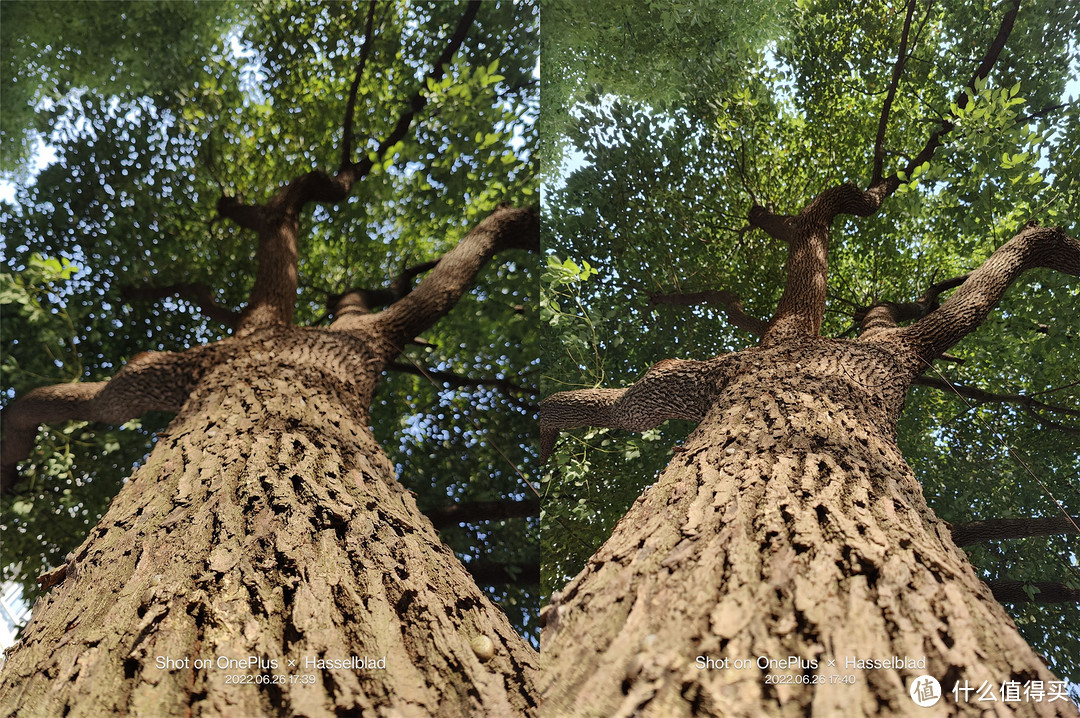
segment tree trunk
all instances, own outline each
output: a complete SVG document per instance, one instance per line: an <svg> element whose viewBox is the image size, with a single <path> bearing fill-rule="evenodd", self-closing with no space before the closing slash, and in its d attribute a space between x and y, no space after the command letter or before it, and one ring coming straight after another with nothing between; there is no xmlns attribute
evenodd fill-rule
<svg viewBox="0 0 1080 718"><path fill-rule="evenodd" d="M1078 715L1070 701L1001 703L1002 681L1056 680L1024 640L924 500L919 484L897 448L894 429L909 379L887 346L806 337L740 353L736 373L655 485L645 491L583 571L544 610L542 690L544 715L601 717L923 715L908 693L913 679L925 674L940 680L942 699L927 715ZM993 684L999 702L955 701L952 689L966 680L976 691L985 680ZM918 666L859 668L847 662L895 659L926 660Z"/></svg>
<svg viewBox="0 0 1080 718"><path fill-rule="evenodd" d="M62 581L39 602L20 643L10 652L0 688L0 714L23 716L151 715L156 716L511 716L532 714L535 655L475 584L395 478L391 463L372 437L367 416L378 370L365 343L345 333L282 327L232 341L243 349L204 376L145 464L125 485L88 539L71 555Z"/></svg>

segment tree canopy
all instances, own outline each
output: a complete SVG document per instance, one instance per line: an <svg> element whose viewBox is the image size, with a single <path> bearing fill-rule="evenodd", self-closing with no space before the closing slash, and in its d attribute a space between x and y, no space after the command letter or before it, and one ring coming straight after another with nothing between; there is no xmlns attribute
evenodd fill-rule
<svg viewBox="0 0 1080 718"><path fill-rule="evenodd" d="M777 305L784 282L785 248L749 219L752 206L794 215L821 191L848 181L862 187L896 173L901 184L872 217L838 219L830 243L831 270L822 336L851 336L868 308L882 301L934 303L959 283L947 283L973 269L1031 220L1076 234L1080 195L1076 69L1078 9L1057 1L1023 4L989 73L978 71L1001 32L1012 3L858 3L828 1L800 3L730 48L726 73L711 72L709 56L680 74L694 83L676 95L654 91L626 58L622 83L597 84L577 95L565 131L567 172L547 174L542 319L547 326L543 393L579 388L627 386L664 358L703 359L749 346ZM1014 285L987 321L930 370L907 399L898 439L935 512L955 526L982 519L1076 516L1080 508L1080 458L1076 451L1080 395L1076 369L1080 288L1071 277L1038 270ZM543 480L544 592L557 590L582 567L691 428L686 422L672 422L639 435L596 428L563 436ZM1080 589L1073 535L978 542L966 548L985 581L1018 581L1020 599L1007 605L1024 635L1062 677L1080 677L1080 613L1075 603L1037 603L1040 580ZM622 26L631 38L650 29L656 47L710 46L699 9L683 7L683 14L666 26L595 9L596 26ZM582 76L620 66L621 45L583 47L547 37L563 64L582 63Z"/></svg>
<svg viewBox="0 0 1080 718"><path fill-rule="evenodd" d="M544 106L540 142L543 167L553 171L558 169L575 105L606 94L646 98L652 107L685 106L708 100L710 85L698 81L702 73L715 77L738 70L743 54L766 39L783 4L767 0L755 3L717 2L713 0L652 0L630 4L612 0L595 0L587 4L564 0L549 0L544 3L545 29L541 36ZM685 34L678 30L688 24L694 32ZM658 30L665 42L657 44Z"/></svg>
<svg viewBox="0 0 1080 718"><path fill-rule="evenodd" d="M255 281L253 234L222 216L231 208L219 201L263 202L286 181L313 169L331 170L351 161L370 163L370 170L346 200L314 206L301 219L297 325L322 325L342 293L359 288L377 304L409 288L470 229L502 203L526 206L536 203L533 150L537 109L536 8L529 4L483 3L459 51L441 68L439 59L467 6L455 3L146 3L4 3L4 176L18 181L15 201L0 208L5 246L3 383L5 403L38 385L106 379L141 351L180 350L224 337ZM488 266L453 312L406 350L407 360L385 376L371 414L374 432L442 534L527 636L536 630L537 504L519 467L529 464L537 348L533 325L532 258ZM44 428L21 474L26 479L0 508L5 546L3 578L20 580L31 598L39 591L33 579L80 542L169 417L153 415L118 428L82 422ZM57 157L32 179L26 169L36 131ZM8 112L9 101L27 112Z"/></svg>

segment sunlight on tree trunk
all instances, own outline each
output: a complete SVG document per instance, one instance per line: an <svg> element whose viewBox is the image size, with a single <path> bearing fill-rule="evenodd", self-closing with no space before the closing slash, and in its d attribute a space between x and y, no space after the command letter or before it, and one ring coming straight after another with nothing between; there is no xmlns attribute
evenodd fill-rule
<svg viewBox="0 0 1080 718"><path fill-rule="evenodd" d="M35 609L33 621L4 668L2 710L27 715L96 715L131 712L150 715L379 715L523 715L532 710L531 681L537 657L433 531L370 433L366 404L374 387L370 345L335 331L282 328L253 333L237 343L235 358L205 375L146 463L127 483L90 536L69 558L61 581ZM244 662L258 656L257 675L271 676L272 684L235 683L252 673ZM493 655L478 655L473 643L488 639Z"/></svg>
<svg viewBox="0 0 1080 718"><path fill-rule="evenodd" d="M918 483L895 444L895 423L906 388L903 366L878 346L832 340L809 339L742 353L740 371L721 392L712 409L657 481L640 497L590 563L545 609L542 641L544 714L554 716L657 716L735 715L764 716L909 715L914 706L907 692L919 675L936 676L944 687L966 677L1000 681L1056 680L1017 632L1014 625L952 541L948 527L929 511ZM913 665L870 671L844 664L847 659L880 660L894 657L912 659ZM746 669L701 669L697 658L752 660ZM1031 704L1032 715L1071 716L1069 704ZM950 715L982 715L982 705L948 701ZM758 657L795 663L759 667Z"/></svg>

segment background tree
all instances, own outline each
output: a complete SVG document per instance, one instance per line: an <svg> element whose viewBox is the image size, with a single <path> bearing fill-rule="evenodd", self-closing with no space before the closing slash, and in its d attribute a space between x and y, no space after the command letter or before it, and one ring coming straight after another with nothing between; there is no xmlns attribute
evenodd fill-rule
<svg viewBox="0 0 1080 718"><path fill-rule="evenodd" d="M32 126L44 130L57 158L2 209L4 240L4 573L32 590L36 574L47 595L4 670L1 704L75 716L153 705L155 712L322 714L351 711L486 714L528 713L535 654L520 634L534 633L537 503L518 469L530 456L535 341L529 329L531 257L497 252L538 248L531 152L536 108L535 9L527 4L374 3L86 4L42 8L37 16L5 3L4 39L39 36L52 11L79 19L49 26L50 43L7 59L28 63L8 83L40 80ZM277 673L312 673L313 681L280 686L226 685L225 671L155 668L155 656L278 659ZM288 668L285 658L339 658L386 655L386 671ZM163 64L153 37L164 26L183 55ZM24 146L28 122L19 118L4 127L6 148ZM455 548L487 596L438 539ZM429 511L441 535L416 510ZM17 171L13 149L4 171ZM514 626L489 601L498 599Z"/></svg>
<svg viewBox="0 0 1080 718"><path fill-rule="evenodd" d="M693 105L707 98L711 85L699 81L703 73L712 78L736 71L747 51L763 43L784 3L762 0L757 3L719 2L712 0L648 0L631 4L612 0L592 0L587 4L565 0L545 1L546 28L540 38L545 71L542 78L545 112L540 119L543 130L539 139L543 166L559 169L577 104L588 101L593 104L604 94L646 98L653 108ZM692 34L678 31L688 23L693 23ZM656 44L657 32L664 34L665 43Z"/></svg>
<svg viewBox="0 0 1080 718"><path fill-rule="evenodd" d="M237 16L233 5L193 2L179 5L157 2L78 3L62 1L45 5L32 1L12 0L2 5L3 27L0 31L0 42L4 46L3 77L0 90L4 111L0 117L3 142L1 153L5 174L21 167L24 180L27 162L38 143L46 139L72 90L91 87L104 95L122 95L137 92L169 94L190 86L205 69L198 63L178 63L181 58L204 55L220 37L220 29ZM187 31L178 37L173 31L180 26ZM126 21L115 22L121 13Z"/></svg>
<svg viewBox="0 0 1080 718"><path fill-rule="evenodd" d="M1059 675L1077 680L1080 644L1074 523L1078 508L1076 336L1078 332L1075 243L1058 232L1024 227L1032 220L1077 236L1077 113L1066 87L1072 74L1077 12L1055 3L1002 4L804 2L770 27L776 41L736 47L741 73L700 73L688 100L657 107L632 78L621 95L601 93L573 109L578 119L568 131L573 171L545 195L545 247L550 250L541 309L551 334L545 359L546 393L566 390L541 404L549 442L570 425L595 427L561 436L544 481L544 581L553 598L545 613L543 690L555 711L579 698L583 714L673 715L744 710L754 715L790 710L887 712L906 713L908 673L858 672L857 687L768 687L759 672L697 671L695 656L841 656L878 640L870 652L936 656L927 671L950 690L957 679L1007 681L1011 670L979 666L970 646L1038 673L1039 659L1003 645L1013 623ZM890 386L906 369L871 378L873 361L850 356L831 365L845 396L891 408L884 416L860 418L887 447L899 395L907 398L894 430L916 480L856 479L862 469L899 471L895 453L884 467L868 459L819 468L822 485L805 497L779 475L812 481L807 453L859 454L841 433L816 439L809 427L836 423L799 392L831 397L812 358L825 347L880 346L928 329L950 314L936 307L973 307L961 283L1004 245L1014 248L1034 237L1054 237L1064 253L990 298L1001 302L932 351L916 350L910 391ZM952 575L985 614L991 635L969 632L943 609L940 593L920 607L910 601L925 578ZM900 500L885 487L905 486L919 530L890 517L862 515L860 505ZM921 506L924 495L935 515L949 522L976 568L973 575L956 549L925 532L940 524ZM911 569L917 533L940 560L934 570ZM759 404L763 395L792 398L790 414L772 418ZM688 9L673 32L684 43L697 35L697 14ZM811 595L850 597L850 615L807 599ZM564 62L590 62L589 52L563 46ZM807 241L805 213L820 213L816 240ZM776 469L754 487L756 458ZM990 591L1009 608L1010 620L990 600ZM1074 713L1060 700L1042 711ZM813 336L857 339L836 346ZM785 423L800 414L814 419L805 426ZM855 622L885 612L887 622ZM578 650L599 645L596 660ZM774 375L754 374L774 363Z"/></svg>

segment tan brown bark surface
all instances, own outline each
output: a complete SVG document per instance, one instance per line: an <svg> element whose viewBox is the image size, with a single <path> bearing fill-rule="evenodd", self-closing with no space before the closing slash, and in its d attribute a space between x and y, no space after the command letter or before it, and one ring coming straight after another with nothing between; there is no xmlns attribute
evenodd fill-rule
<svg viewBox="0 0 1080 718"><path fill-rule="evenodd" d="M739 354L740 369L718 395L712 409L657 481L639 498L586 568L545 608L541 660L544 716L908 716L920 711L907 694L912 680L923 673L939 678L945 693L941 704L918 715L1078 715L1070 702L1013 704L957 703L949 693L956 682L1055 680L951 540L949 527L934 516L895 443L894 426L910 373L892 352L870 343L809 338L766 349L749 349ZM925 668L856 669L844 666L847 659L882 659L896 657L926 660ZM752 660L749 669L698 668L697 658ZM759 657L781 661L795 656L794 667L757 668Z"/></svg>
<svg viewBox="0 0 1080 718"><path fill-rule="evenodd" d="M820 298L815 277L824 282L824 265L805 259L793 243L788 278L801 280L786 306L783 298L760 346L705 361L664 360L631 387L560 392L541 401L542 455L549 454L560 429L597 425L641 431L672 417L701 422L654 486L641 496L588 565L544 610L542 693L550 716L693 716L910 715L915 707L907 691L920 674L937 677L945 691L937 715L1077 716L1076 707L1066 699L1016 705L958 700L950 693L958 683L1056 682L953 541L949 527L934 516L895 444L895 428L907 390L938 356L979 326L1007 289L1025 270L1039 266L1075 275L1080 271L1080 244L1057 228L1025 227L966 278L954 295L911 325L870 328L855 342L819 338L804 309ZM859 199L852 190L841 188L810 203L819 207ZM916 660L916 666L847 667L847 661L894 659ZM745 668L701 667L701 661L749 661ZM782 221L789 230L803 222L802 216Z"/></svg>
<svg viewBox="0 0 1080 718"><path fill-rule="evenodd" d="M701 422L656 482L641 495L588 565L542 612L543 713L554 716L898 716L919 715L1078 716L1076 707L1063 696L1052 702L957 701L951 692L958 680L975 685L1056 681L953 542L948 526L934 516L895 444L895 425L909 387L934 361L981 324L1012 282L1034 266L1080 275L1080 244L1061 229L1028 224L969 275L935 285L914 303L878 303L861 312L862 337L853 342L819 338L827 299L829 239L838 215L872 216L914 170L929 161L955 126L944 117L898 172L885 174L886 138L892 104L905 67L915 3L909 3L875 138L871 178L865 190L851 183L831 185L789 215L759 205L751 192L748 223L788 247L784 289L766 328L745 319L733 295L715 288L667 300L675 305L712 300L727 306L730 323L761 336L761 346L703 361L666 358L630 387L559 392L541 401L541 457L551 454L560 430L588 426L643 430L673 417ZM1005 3L996 33L955 103L963 109L998 61L1013 29L1021 3ZM944 699L930 710L917 707L907 691L920 674L940 679ZM848 666L846 660L885 661L899 657L924 664ZM938 306L939 294L958 285L956 293ZM716 668L717 661L748 662ZM719 361L725 371L707 371Z"/></svg>
<svg viewBox="0 0 1080 718"><path fill-rule="evenodd" d="M539 229L536 210L502 206L475 227L431 270L417 288L379 313L349 312L327 330L291 327L293 295L278 282L294 287L295 272L261 271L236 335L215 344L135 357L108 382L43 386L5 408L3 488L17 482L16 463L31 449L38 423L80 418L117 423L151 410L180 412L145 464L126 484L85 543L42 580L51 591L35 606L32 620L0 673L0 715L307 716L498 716L534 714L536 653L481 591L401 485L369 427L369 409L380 373L398 356L407 338L426 329L450 310L495 253L510 248L537 249ZM383 664L361 669L307 662L369 660ZM260 265L291 259L259 251Z"/></svg>
<svg viewBox="0 0 1080 718"><path fill-rule="evenodd" d="M77 419L120 422L152 410L180 412L145 464L117 495L108 513L66 563L41 577L49 589L0 675L0 715L37 716L500 716L533 715L536 654L480 590L397 481L391 463L372 437L368 413L378 377L414 338L451 310L494 254L506 249L539 250L538 211L500 205L444 256L420 265L432 271L412 290L413 275L406 271L377 302L387 308L373 313L370 298L354 290L337 302L331 329L293 328L301 216L308 204L342 202L375 165L371 154L354 162L353 123L357 89L373 39L373 2L368 8L364 44L348 100L338 171L315 169L297 175L261 202L248 203L224 194L215 205L219 216L255 233L256 274L246 305L238 311L216 306L210 287L183 283L156 290L134 290L129 298L183 295L235 329L233 336L216 344L134 357L110 381L38 388L5 407L0 492L13 487L41 423ZM375 150L377 158L405 137L428 101L427 82L440 80L473 25L480 2L470 1L442 49ZM383 661L360 669L310 665L306 661Z"/></svg>
<svg viewBox="0 0 1080 718"><path fill-rule="evenodd" d="M233 359L216 367L203 378L146 463L124 487L90 537L71 556L61 580L38 605L20 644L9 654L0 685L0 714L7 716L356 716L528 716L535 705L530 688L537 657L475 584L395 478L391 464L372 437L365 418L374 384L368 344L343 333L282 327L253 333ZM339 669L306 667L306 660L352 658L385 659L385 668ZM258 658L258 665L242 668L218 667L218 660ZM159 656L187 663L173 670L158 667ZM271 683L234 683L263 675ZM194 668L196 659L210 660L211 667ZM486 658L487 640L495 652Z"/></svg>

